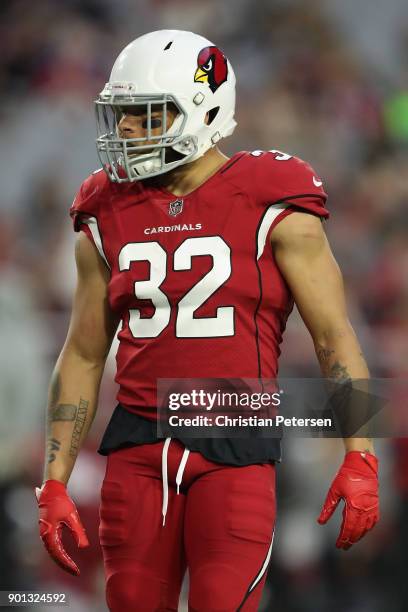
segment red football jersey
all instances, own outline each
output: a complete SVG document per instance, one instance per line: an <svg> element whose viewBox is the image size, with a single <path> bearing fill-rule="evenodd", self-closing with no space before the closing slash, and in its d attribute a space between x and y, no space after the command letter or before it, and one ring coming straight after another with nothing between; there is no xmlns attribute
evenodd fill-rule
<svg viewBox="0 0 408 612"><path fill-rule="evenodd" d="M186 196L178 197L150 181L119 184L111 183L104 171L97 171L83 183L70 211L76 232L83 229L94 242L110 271L109 300L111 308L121 316L116 380L119 384L118 402L141 416L155 419L157 378L276 378L280 343L287 318L293 307L293 297L275 262L269 238L275 225L292 211L303 210L327 219L329 214L325 207L326 196L321 181L309 165L297 158L275 151L238 152L203 184Z"/></svg>

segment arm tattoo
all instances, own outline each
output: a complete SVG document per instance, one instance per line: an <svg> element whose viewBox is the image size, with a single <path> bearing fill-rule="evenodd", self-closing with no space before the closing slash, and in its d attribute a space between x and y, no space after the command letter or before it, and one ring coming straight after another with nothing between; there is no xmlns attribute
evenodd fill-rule
<svg viewBox="0 0 408 612"><path fill-rule="evenodd" d="M81 437L86 420L88 409L89 402L81 398L80 400L73 431L71 439L71 443L69 453L72 457L76 457L78 453L80 444Z"/></svg>
<svg viewBox="0 0 408 612"><path fill-rule="evenodd" d="M48 419L50 423L56 421L74 421L75 419L77 408L75 405L65 404L58 404L61 392L61 378L59 372L54 372L51 379L50 390L50 398Z"/></svg>
<svg viewBox="0 0 408 612"><path fill-rule="evenodd" d="M337 359L333 362L335 351L334 349L330 349L319 344L316 345L316 353L324 376L336 382L344 382L352 379L345 365L342 365Z"/></svg>
<svg viewBox="0 0 408 612"><path fill-rule="evenodd" d="M69 452L70 456L75 457L77 456L79 449L81 437L86 421L89 402L81 398L78 406L71 404L58 403L61 395L61 375L55 370L51 377L49 406L47 416L47 460L48 464L52 463L57 458L57 454L61 447L61 441L51 436L51 423L59 421L74 422L74 424Z"/></svg>
<svg viewBox="0 0 408 612"><path fill-rule="evenodd" d="M321 368L323 376L326 377L329 395L331 409L336 417L342 437L352 437L365 438L368 444L372 444L372 438L370 438L369 423L370 419L369 406L369 396L368 389L361 388L352 377L346 364L341 362L336 356L336 351L317 343L316 348L316 352ZM373 451L369 448L365 448L365 452L371 453ZM359 352L360 356L364 359L362 352Z"/></svg>
<svg viewBox="0 0 408 612"><path fill-rule="evenodd" d="M56 406L59 400L61 389L61 378L59 372L54 371L51 378L50 387L50 408Z"/></svg>
<svg viewBox="0 0 408 612"><path fill-rule="evenodd" d="M346 366L342 365L339 361L335 361L335 362L330 368L329 372L330 378L336 381L342 382L344 381L351 380L351 377L348 371Z"/></svg>
<svg viewBox="0 0 408 612"><path fill-rule="evenodd" d="M61 445L60 441L54 438L51 438L48 442L48 463L52 463L56 458L56 454L60 449Z"/></svg>
<svg viewBox="0 0 408 612"><path fill-rule="evenodd" d="M316 351L318 359L322 367L326 364L327 364L330 359L331 356L334 352L334 350L328 349L318 344L316 348Z"/></svg>
<svg viewBox="0 0 408 612"><path fill-rule="evenodd" d="M77 411L77 407L75 405L65 404L58 404L58 405L50 407L50 419L52 422L59 421L74 421L76 416Z"/></svg>

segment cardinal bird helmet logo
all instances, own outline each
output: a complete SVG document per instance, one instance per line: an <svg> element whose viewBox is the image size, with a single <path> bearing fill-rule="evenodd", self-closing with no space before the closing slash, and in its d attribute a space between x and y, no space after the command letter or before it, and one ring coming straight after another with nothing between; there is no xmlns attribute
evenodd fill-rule
<svg viewBox="0 0 408 612"><path fill-rule="evenodd" d="M226 58L220 49L214 46L209 46L204 48L199 52L197 60L198 67L194 76L194 82L200 82L207 83L213 93L225 82L227 81L228 69L227 59Z"/></svg>

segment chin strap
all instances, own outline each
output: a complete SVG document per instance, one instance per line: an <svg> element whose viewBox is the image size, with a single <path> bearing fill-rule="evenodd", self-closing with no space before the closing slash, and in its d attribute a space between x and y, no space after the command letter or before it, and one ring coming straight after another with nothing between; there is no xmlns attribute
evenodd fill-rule
<svg viewBox="0 0 408 612"><path fill-rule="evenodd" d="M161 157L161 151L157 151L150 155L155 157L142 161L137 161L137 158L128 162L132 173L134 173L138 177L142 177L147 176L156 171L160 170L162 166Z"/></svg>

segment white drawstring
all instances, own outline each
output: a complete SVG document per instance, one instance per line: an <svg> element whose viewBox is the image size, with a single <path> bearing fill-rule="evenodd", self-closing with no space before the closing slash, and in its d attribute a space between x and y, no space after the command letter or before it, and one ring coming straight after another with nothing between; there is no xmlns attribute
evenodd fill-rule
<svg viewBox="0 0 408 612"><path fill-rule="evenodd" d="M179 493L181 484L184 471L190 451L186 448L185 447L183 454L177 473L176 477L177 493L178 495Z"/></svg>
<svg viewBox="0 0 408 612"><path fill-rule="evenodd" d="M171 440L171 438L166 438L163 446L162 455L162 480L163 492L162 511L163 521L162 525L164 526L168 507L169 496L168 479L168 451ZM190 451L185 447L178 469L176 477L177 493L178 495L184 471Z"/></svg>
<svg viewBox="0 0 408 612"><path fill-rule="evenodd" d="M165 526L165 521L168 505L168 499L169 495L168 490L168 482L167 463L168 449L172 438L166 438L163 448L162 453L162 480L163 492L162 511L163 521L162 525Z"/></svg>

